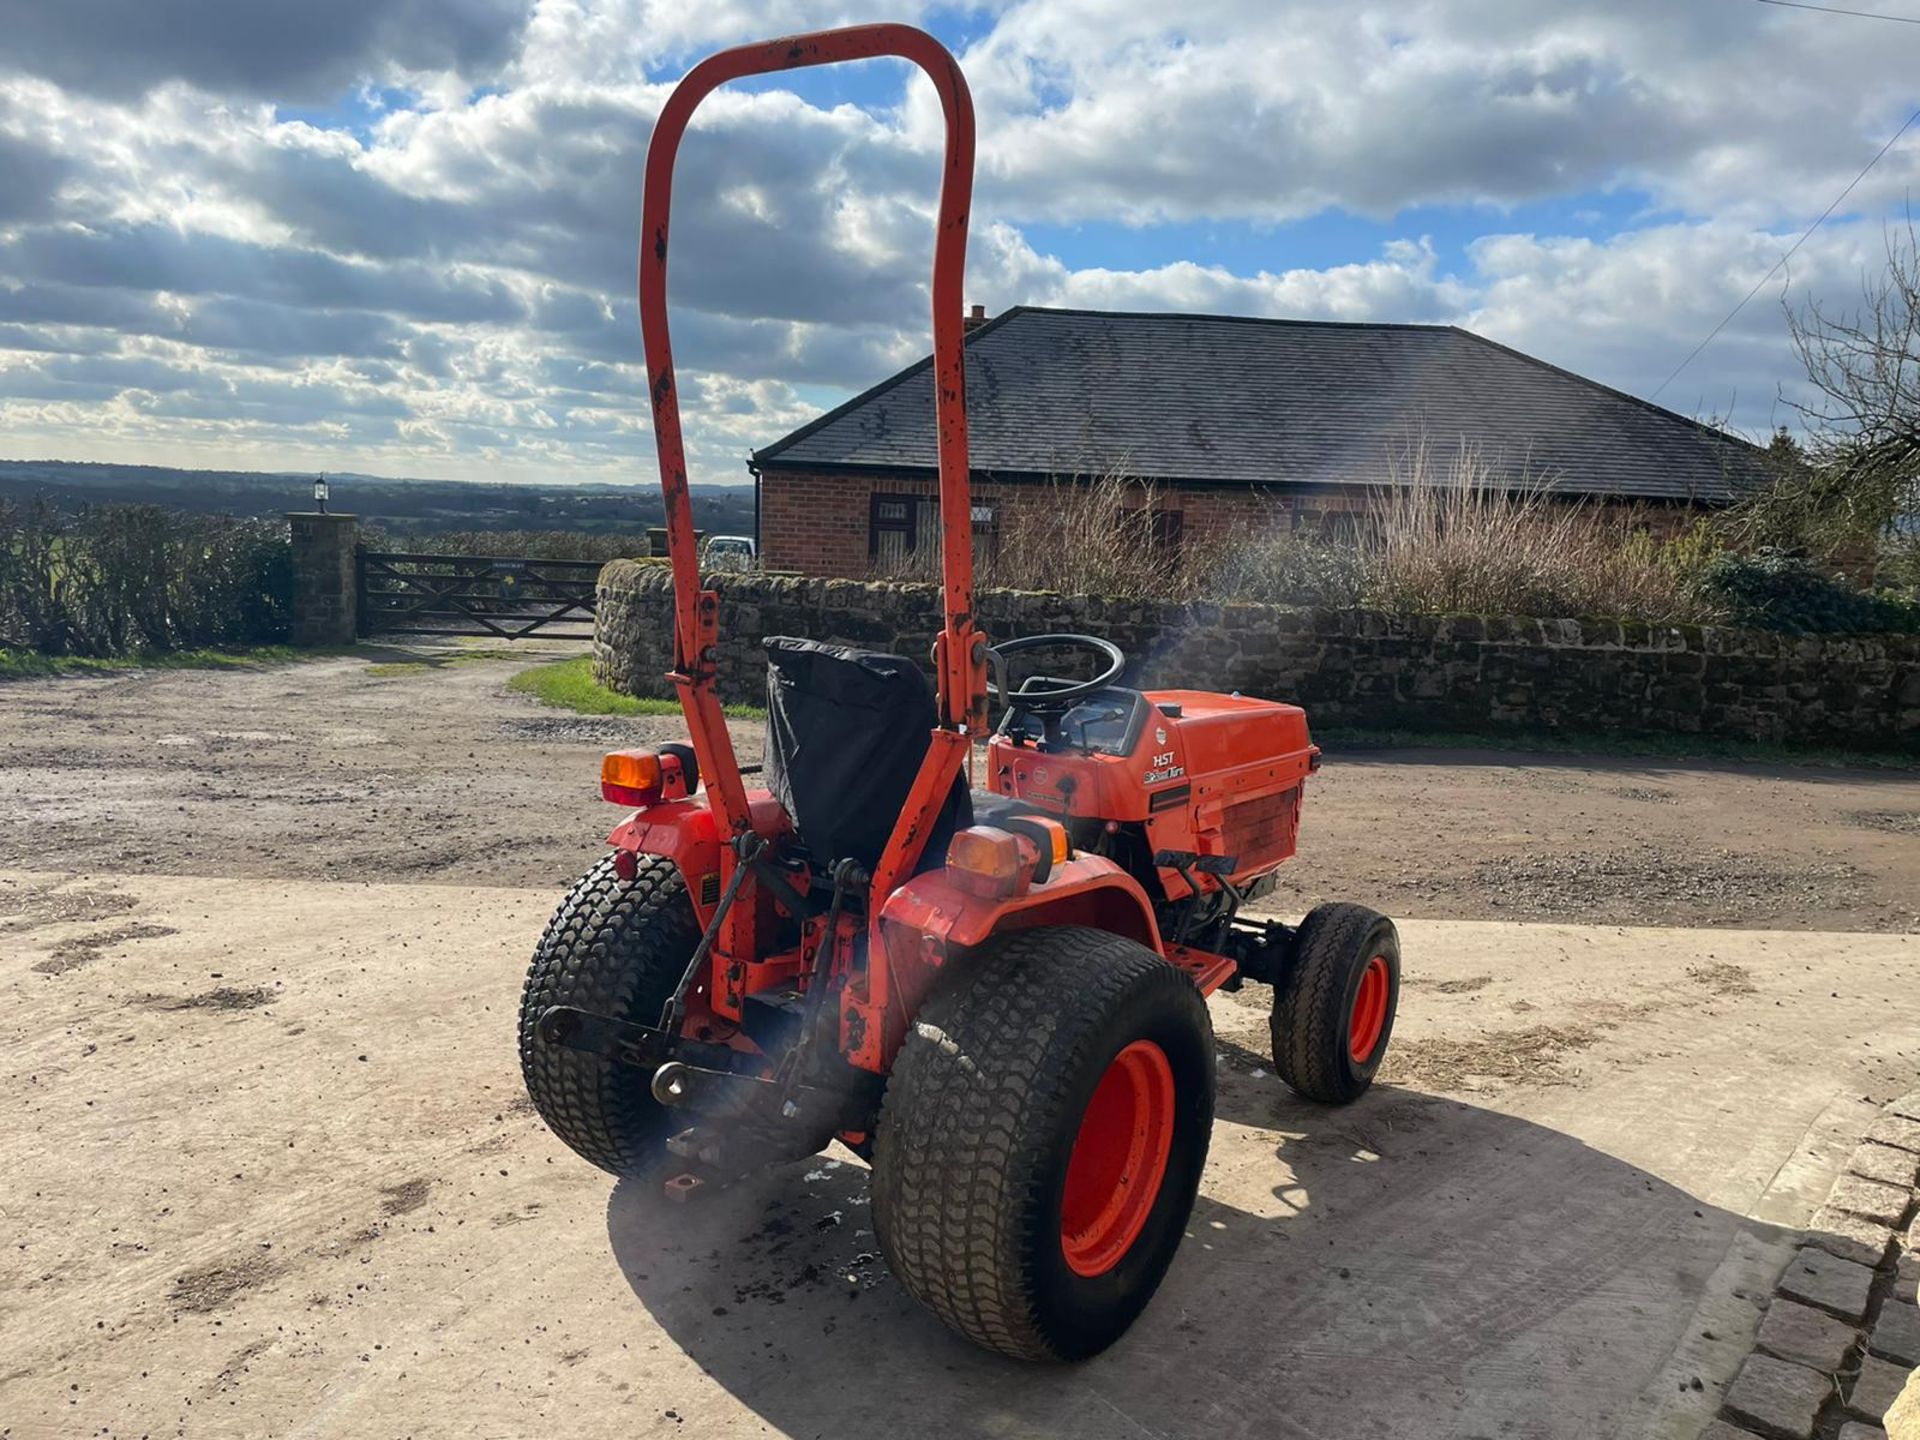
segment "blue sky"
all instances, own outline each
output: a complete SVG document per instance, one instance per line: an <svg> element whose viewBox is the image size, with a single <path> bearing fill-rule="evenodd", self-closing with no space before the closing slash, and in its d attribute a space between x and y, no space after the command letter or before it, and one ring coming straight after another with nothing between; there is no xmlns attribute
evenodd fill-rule
<svg viewBox="0 0 1920 1440"><path fill-rule="evenodd" d="M1508 206L1486 204L1413 206L1388 218L1375 218L1335 208L1292 222L1198 221L1134 224L1097 220L1075 223L1035 223L1022 227L1030 243L1074 268L1154 269L1184 260L1244 274L1301 268L1323 269L1376 255L1395 240L1416 237L1430 241L1442 269L1455 274L1470 268L1469 245L1492 230L1602 239L1658 216L1650 197L1638 192L1591 192Z"/></svg>
<svg viewBox="0 0 1920 1440"><path fill-rule="evenodd" d="M145 0L23 10L0 60L0 455L513 479L651 477L651 443L631 288L641 164L653 115L685 66L717 47L861 17L832 0L345 0L323 10L282 0L205 0L166 23ZM1536 0L1191 0L1171 14L1123 0L1002 0L975 8L902 5L960 56L981 120L968 295L994 312L1020 303L1462 325L1630 392L1649 396L1920 103L1920 28L1734 0L1622 0L1604 7L1540 5ZM696 479L743 481L745 454L923 353L938 117L929 88L898 64L880 62L764 78L710 100L688 142L678 189L672 297ZM1808 298L1846 305L1920 182L1920 125L1886 156L1846 205L1659 399L1761 434L1801 395L1783 310Z"/></svg>

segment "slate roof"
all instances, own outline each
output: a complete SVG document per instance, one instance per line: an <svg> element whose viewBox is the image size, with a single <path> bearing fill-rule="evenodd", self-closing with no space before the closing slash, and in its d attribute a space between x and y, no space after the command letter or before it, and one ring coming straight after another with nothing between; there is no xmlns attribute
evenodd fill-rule
<svg viewBox="0 0 1920 1440"><path fill-rule="evenodd" d="M1727 503L1759 483L1761 451L1739 439L1452 326L1341 323L1015 307L967 334L968 402L973 469L1002 478L1096 474L1110 469L1167 483L1311 485L1381 482L1388 458L1423 437L1443 459L1468 442L1502 483L1590 495ZM777 470L931 472L936 462L931 360L923 360L755 454L754 465Z"/></svg>

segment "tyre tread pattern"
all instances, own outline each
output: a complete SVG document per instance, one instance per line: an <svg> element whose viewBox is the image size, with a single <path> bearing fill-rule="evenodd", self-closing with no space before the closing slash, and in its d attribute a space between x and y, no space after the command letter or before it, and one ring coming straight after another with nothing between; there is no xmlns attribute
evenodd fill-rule
<svg viewBox="0 0 1920 1440"><path fill-rule="evenodd" d="M1212 1056L1211 1028L1204 1002L1185 975L1136 942L1091 928L1060 926L1018 931L994 939L959 961L928 998L895 1061L878 1128L872 1193L875 1228L890 1267L909 1292L943 1321L977 1343L1016 1358L1055 1359L1072 1350L1072 1338L1048 1334L1038 1306L1032 1255L1045 1238L1035 1232L1047 1208L1042 1193L1055 1158L1045 1120L1089 1063L1101 1020L1140 986L1163 993L1160 1003L1194 1012Z"/></svg>
<svg viewBox="0 0 1920 1440"><path fill-rule="evenodd" d="M1347 1054L1349 1017L1346 991L1356 956L1364 949L1372 950L1371 937L1382 924L1398 953L1393 923L1371 908L1347 901L1319 905L1304 918L1295 942L1295 965L1276 998L1270 1022L1273 1060L1280 1078L1304 1098L1335 1105L1355 1100L1371 1083L1371 1072L1357 1081ZM1382 1054L1390 1035L1392 1014L1374 1056Z"/></svg>
<svg viewBox="0 0 1920 1440"><path fill-rule="evenodd" d="M528 1094L540 1115L560 1139L592 1164L619 1176L644 1176L659 1160L667 1126L664 1110L652 1099L645 1076L608 1058L543 1043L535 1035L536 1020L549 1006L566 1005L645 1025L654 1025L698 943L700 931L678 867L664 857L640 856L634 880L620 880L610 854L594 866L566 896L541 936L524 986L519 1021L519 1056Z"/></svg>

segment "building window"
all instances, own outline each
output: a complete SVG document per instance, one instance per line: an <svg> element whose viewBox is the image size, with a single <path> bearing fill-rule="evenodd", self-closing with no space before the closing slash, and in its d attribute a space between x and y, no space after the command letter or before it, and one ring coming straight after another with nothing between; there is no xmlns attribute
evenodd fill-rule
<svg viewBox="0 0 1920 1440"><path fill-rule="evenodd" d="M917 524L920 502L919 497L876 493L871 496L870 514L869 555L878 568L885 569L903 564L917 549Z"/></svg>
<svg viewBox="0 0 1920 1440"><path fill-rule="evenodd" d="M937 551L941 529L938 497L875 493L870 500L869 556L880 571L895 569L923 549ZM975 501L970 507L976 557L991 557L997 550L999 509L996 503Z"/></svg>
<svg viewBox="0 0 1920 1440"><path fill-rule="evenodd" d="M998 504L976 501L971 504L971 524L976 560L991 560L997 556L999 528Z"/></svg>

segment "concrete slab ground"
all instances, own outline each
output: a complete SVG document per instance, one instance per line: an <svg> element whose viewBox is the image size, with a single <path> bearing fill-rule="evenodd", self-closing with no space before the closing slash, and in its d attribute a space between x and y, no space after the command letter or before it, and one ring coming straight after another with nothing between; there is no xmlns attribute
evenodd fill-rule
<svg viewBox="0 0 1920 1440"><path fill-rule="evenodd" d="M550 1137L522 1100L512 1040L522 965L556 894L533 890L0 872L0 1079L11 1122L0 1135L0 1431L8 1440L79 1435L1024 1437L1695 1436L1749 1349L1763 1299L1880 1101L1911 1089L1920 1067L1920 937L1407 922L1407 982L1390 1081L1343 1112L1305 1106L1267 1072L1260 991L1213 1000L1224 1065L1213 1153L1189 1240L1145 1318L1115 1350L1077 1369L1024 1368L975 1351L914 1309L876 1259L859 1164L828 1154L682 1209L590 1170Z"/></svg>

